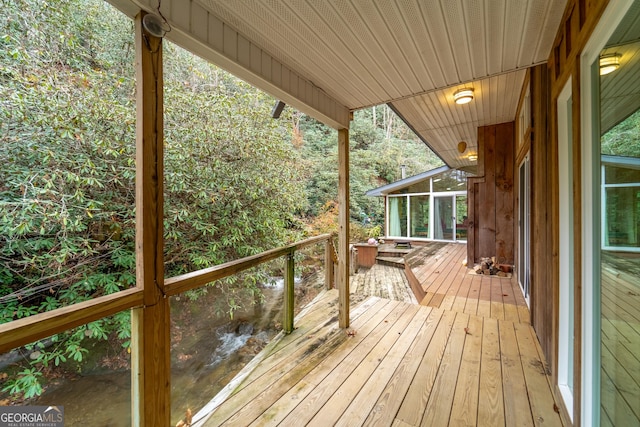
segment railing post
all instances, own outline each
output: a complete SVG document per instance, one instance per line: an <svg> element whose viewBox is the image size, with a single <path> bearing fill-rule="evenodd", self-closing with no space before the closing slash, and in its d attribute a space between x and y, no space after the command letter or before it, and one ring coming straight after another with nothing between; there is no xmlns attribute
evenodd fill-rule
<svg viewBox="0 0 640 427"><path fill-rule="evenodd" d="M325 286L327 290L334 288L335 283L334 266L334 248L330 237L325 243L325 280Z"/></svg>
<svg viewBox="0 0 640 427"><path fill-rule="evenodd" d="M294 328L294 308L295 298L294 289L294 276L295 272L294 251L293 251L287 255L286 262L284 280L284 312L283 329L286 334L288 334L292 332Z"/></svg>
<svg viewBox="0 0 640 427"><path fill-rule="evenodd" d="M163 224L163 175L163 94L162 39L144 33L142 22L144 13L140 12L135 21L136 59L136 114L136 284L143 292L143 307L132 310L132 426L170 426L171 395L170 376L170 323L169 300L164 293Z"/></svg>

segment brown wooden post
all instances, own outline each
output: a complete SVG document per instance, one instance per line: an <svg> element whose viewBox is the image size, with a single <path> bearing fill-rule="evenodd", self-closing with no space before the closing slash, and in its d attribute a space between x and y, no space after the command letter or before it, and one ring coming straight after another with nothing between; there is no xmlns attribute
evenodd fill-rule
<svg viewBox="0 0 640 427"><path fill-rule="evenodd" d="M284 314L283 329L286 334L292 333L294 326L294 305L295 301L294 286L295 286L294 279L295 270L294 253L293 251L287 255L284 279Z"/></svg>
<svg viewBox="0 0 640 427"><path fill-rule="evenodd" d="M338 269L339 311L339 326L342 328L348 328L350 323L349 308L349 133L348 129L339 129L338 134L339 181L338 195L339 209Z"/></svg>
<svg viewBox="0 0 640 427"><path fill-rule="evenodd" d="M332 289L335 283L334 272L334 268L333 253L334 249L330 237L325 243L325 286L327 290Z"/></svg>
<svg viewBox="0 0 640 427"><path fill-rule="evenodd" d="M143 13L139 13L135 21L136 65L136 101L137 119L136 142L136 266L137 286L143 290L143 307L132 310L132 424L139 426L170 426L170 329L169 300L164 294L163 239L163 89L162 62L162 40L145 33L142 26Z"/></svg>

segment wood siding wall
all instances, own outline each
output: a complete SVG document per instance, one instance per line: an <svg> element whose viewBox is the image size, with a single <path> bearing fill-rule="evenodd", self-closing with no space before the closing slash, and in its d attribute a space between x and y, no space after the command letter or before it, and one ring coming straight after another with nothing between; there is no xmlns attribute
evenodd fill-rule
<svg viewBox="0 0 640 427"><path fill-rule="evenodd" d="M550 367L554 372L556 364L554 356L556 340L556 333L554 329L554 314L557 310L557 291L552 279L554 261L557 262L557 248L553 247L552 230L557 220L551 201L553 189L557 192L557 185L553 185L551 175L556 175L553 164L554 147L552 147L548 129L549 111L549 82L548 69L544 64L531 69L532 124L533 134L530 152L531 170L531 253L531 302L532 324L538 335L540 343ZM557 153L555 157L557 165Z"/></svg>
<svg viewBox="0 0 640 427"><path fill-rule="evenodd" d="M475 263L482 257L497 257L498 262L514 264L514 165L515 139L515 122L508 122L503 124L480 127L478 131L478 163L479 177L469 179L468 185L469 197L469 213L468 260Z"/></svg>

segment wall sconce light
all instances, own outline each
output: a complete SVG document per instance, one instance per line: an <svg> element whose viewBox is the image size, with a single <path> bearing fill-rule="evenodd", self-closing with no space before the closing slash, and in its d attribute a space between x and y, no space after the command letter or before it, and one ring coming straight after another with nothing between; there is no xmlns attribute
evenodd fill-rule
<svg viewBox="0 0 640 427"><path fill-rule="evenodd" d="M160 38L164 37L167 32L171 31L171 27L163 16L159 16L154 14L146 14L143 18L142 23L145 30L151 35L155 37Z"/></svg>
<svg viewBox="0 0 640 427"><path fill-rule="evenodd" d="M464 104L468 103L473 100L473 92L474 92L472 88L464 88L455 92L453 95L455 103L460 104Z"/></svg>
<svg viewBox="0 0 640 427"><path fill-rule="evenodd" d="M459 152L459 153L463 154L467 147L467 143L464 141L462 141L458 144L457 148Z"/></svg>
<svg viewBox="0 0 640 427"><path fill-rule="evenodd" d="M468 158L469 161L473 162L477 161L478 157L477 155L469 155Z"/></svg>
<svg viewBox="0 0 640 427"><path fill-rule="evenodd" d="M607 54L600 57L599 62L599 74L604 75L608 74L616 70L620 67L620 62L621 54L617 53Z"/></svg>

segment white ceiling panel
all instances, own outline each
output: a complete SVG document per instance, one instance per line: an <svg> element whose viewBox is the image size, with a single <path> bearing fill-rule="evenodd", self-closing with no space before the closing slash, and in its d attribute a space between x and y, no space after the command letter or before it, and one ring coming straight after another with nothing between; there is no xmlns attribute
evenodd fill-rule
<svg viewBox="0 0 640 427"><path fill-rule="evenodd" d="M525 69L487 78L465 85L474 89L474 99L470 103L462 105L454 104L453 93L459 88L449 88L390 103L392 107L433 150L452 168L470 168L477 162L469 160L469 155L477 155L477 127L509 122L515 120L515 113L526 73ZM459 141L467 142L467 149L463 154L456 151Z"/></svg>
<svg viewBox="0 0 640 427"><path fill-rule="evenodd" d="M394 101L415 95L529 67L547 60L566 0L398 0L394 1L348 0L196 0L213 14L286 65L327 92L331 96L352 110Z"/></svg>
<svg viewBox="0 0 640 427"><path fill-rule="evenodd" d="M454 152L461 134L474 145L476 132L469 132L472 126L513 120L525 69L547 61L567 0L162 0L162 12L174 29L167 37L230 70L249 82L312 114L336 127L345 126L344 112L386 103L391 104L452 168L465 162L446 153ZM465 85L474 87L477 99L463 107L452 105L452 91ZM132 3L153 12L158 0L108 0L129 11ZM300 86L315 97L300 98ZM309 105L309 99L323 98L319 105Z"/></svg>

